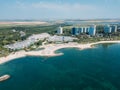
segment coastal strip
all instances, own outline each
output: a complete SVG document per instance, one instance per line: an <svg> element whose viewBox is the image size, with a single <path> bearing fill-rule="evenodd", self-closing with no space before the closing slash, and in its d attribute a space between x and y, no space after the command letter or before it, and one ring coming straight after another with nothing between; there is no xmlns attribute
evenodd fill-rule
<svg viewBox="0 0 120 90"><path fill-rule="evenodd" d="M99 42L93 43L83 44L73 43L75 42L71 43L56 44L51 44L40 46L40 48L44 48L44 49L37 51L31 51L27 52L23 51L19 51L14 53L12 53L9 55L5 57L1 57L0 60L0 64L2 64L12 60L16 60L15 59L24 57L29 56L49 56L47 57L58 56L63 55L63 53L55 53L55 51L63 48L78 48L82 50L83 49L92 48L93 45L105 43L120 43L120 41L101 41Z"/></svg>

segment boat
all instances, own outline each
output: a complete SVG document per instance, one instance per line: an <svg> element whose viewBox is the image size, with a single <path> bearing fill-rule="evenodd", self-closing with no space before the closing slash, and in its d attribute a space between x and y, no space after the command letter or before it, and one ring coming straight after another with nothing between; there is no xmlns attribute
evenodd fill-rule
<svg viewBox="0 0 120 90"><path fill-rule="evenodd" d="M4 81L10 78L10 75L4 75L0 77L0 82Z"/></svg>

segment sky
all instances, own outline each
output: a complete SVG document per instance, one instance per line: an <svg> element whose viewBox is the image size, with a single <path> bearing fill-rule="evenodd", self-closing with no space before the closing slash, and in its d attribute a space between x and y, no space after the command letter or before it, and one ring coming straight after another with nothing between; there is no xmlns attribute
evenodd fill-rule
<svg viewBox="0 0 120 90"><path fill-rule="evenodd" d="M0 19L11 19L9 20L16 19L50 19L93 19L110 18L120 18L120 0L0 0Z"/></svg>

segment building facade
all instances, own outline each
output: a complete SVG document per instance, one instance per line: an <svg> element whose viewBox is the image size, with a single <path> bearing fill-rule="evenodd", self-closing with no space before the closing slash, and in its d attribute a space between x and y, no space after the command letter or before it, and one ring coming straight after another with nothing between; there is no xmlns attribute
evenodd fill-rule
<svg viewBox="0 0 120 90"><path fill-rule="evenodd" d="M57 31L57 34L63 34L63 28L60 26Z"/></svg>
<svg viewBox="0 0 120 90"><path fill-rule="evenodd" d="M93 26L85 27L78 27L80 28L73 27L72 30L72 35L79 35L84 33L88 34L92 36L95 36L96 32L96 25L91 25Z"/></svg>
<svg viewBox="0 0 120 90"><path fill-rule="evenodd" d="M86 27L83 27L83 33L86 33Z"/></svg>
<svg viewBox="0 0 120 90"><path fill-rule="evenodd" d="M83 28L81 27L79 28L78 29L80 34L83 33Z"/></svg>
<svg viewBox="0 0 120 90"><path fill-rule="evenodd" d="M89 33L89 27L86 27L86 33Z"/></svg>
<svg viewBox="0 0 120 90"><path fill-rule="evenodd" d="M96 34L96 25L93 25L89 27L89 31L88 34L92 36L95 36Z"/></svg>
<svg viewBox="0 0 120 90"><path fill-rule="evenodd" d="M111 32L113 33L117 32L117 25L112 25L111 28Z"/></svg>
<svg viewBox="0 0 120 90"><path fill-rule="evenodd" d="M104 28L104 33L111 33L112 31L112 29L110 25L105 25Z"/></svg>
<svg viewBox="0 0 120 90"><path fill-rule="evenodd" d="M73 27L72 30L72 35L79 35L80 33L80 32L79 28Z"/></svg>

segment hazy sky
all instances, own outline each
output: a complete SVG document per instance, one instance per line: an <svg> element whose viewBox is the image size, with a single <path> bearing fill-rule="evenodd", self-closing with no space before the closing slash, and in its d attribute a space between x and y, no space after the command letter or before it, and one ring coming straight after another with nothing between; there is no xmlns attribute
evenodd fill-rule
<svg viewBox="0 0 120 90"><path fill-rule="evenodd" d="M84 19L101 18L120 18L120 0L0 0L0 19L51 19L49 18L56 19Z"/></svg>

